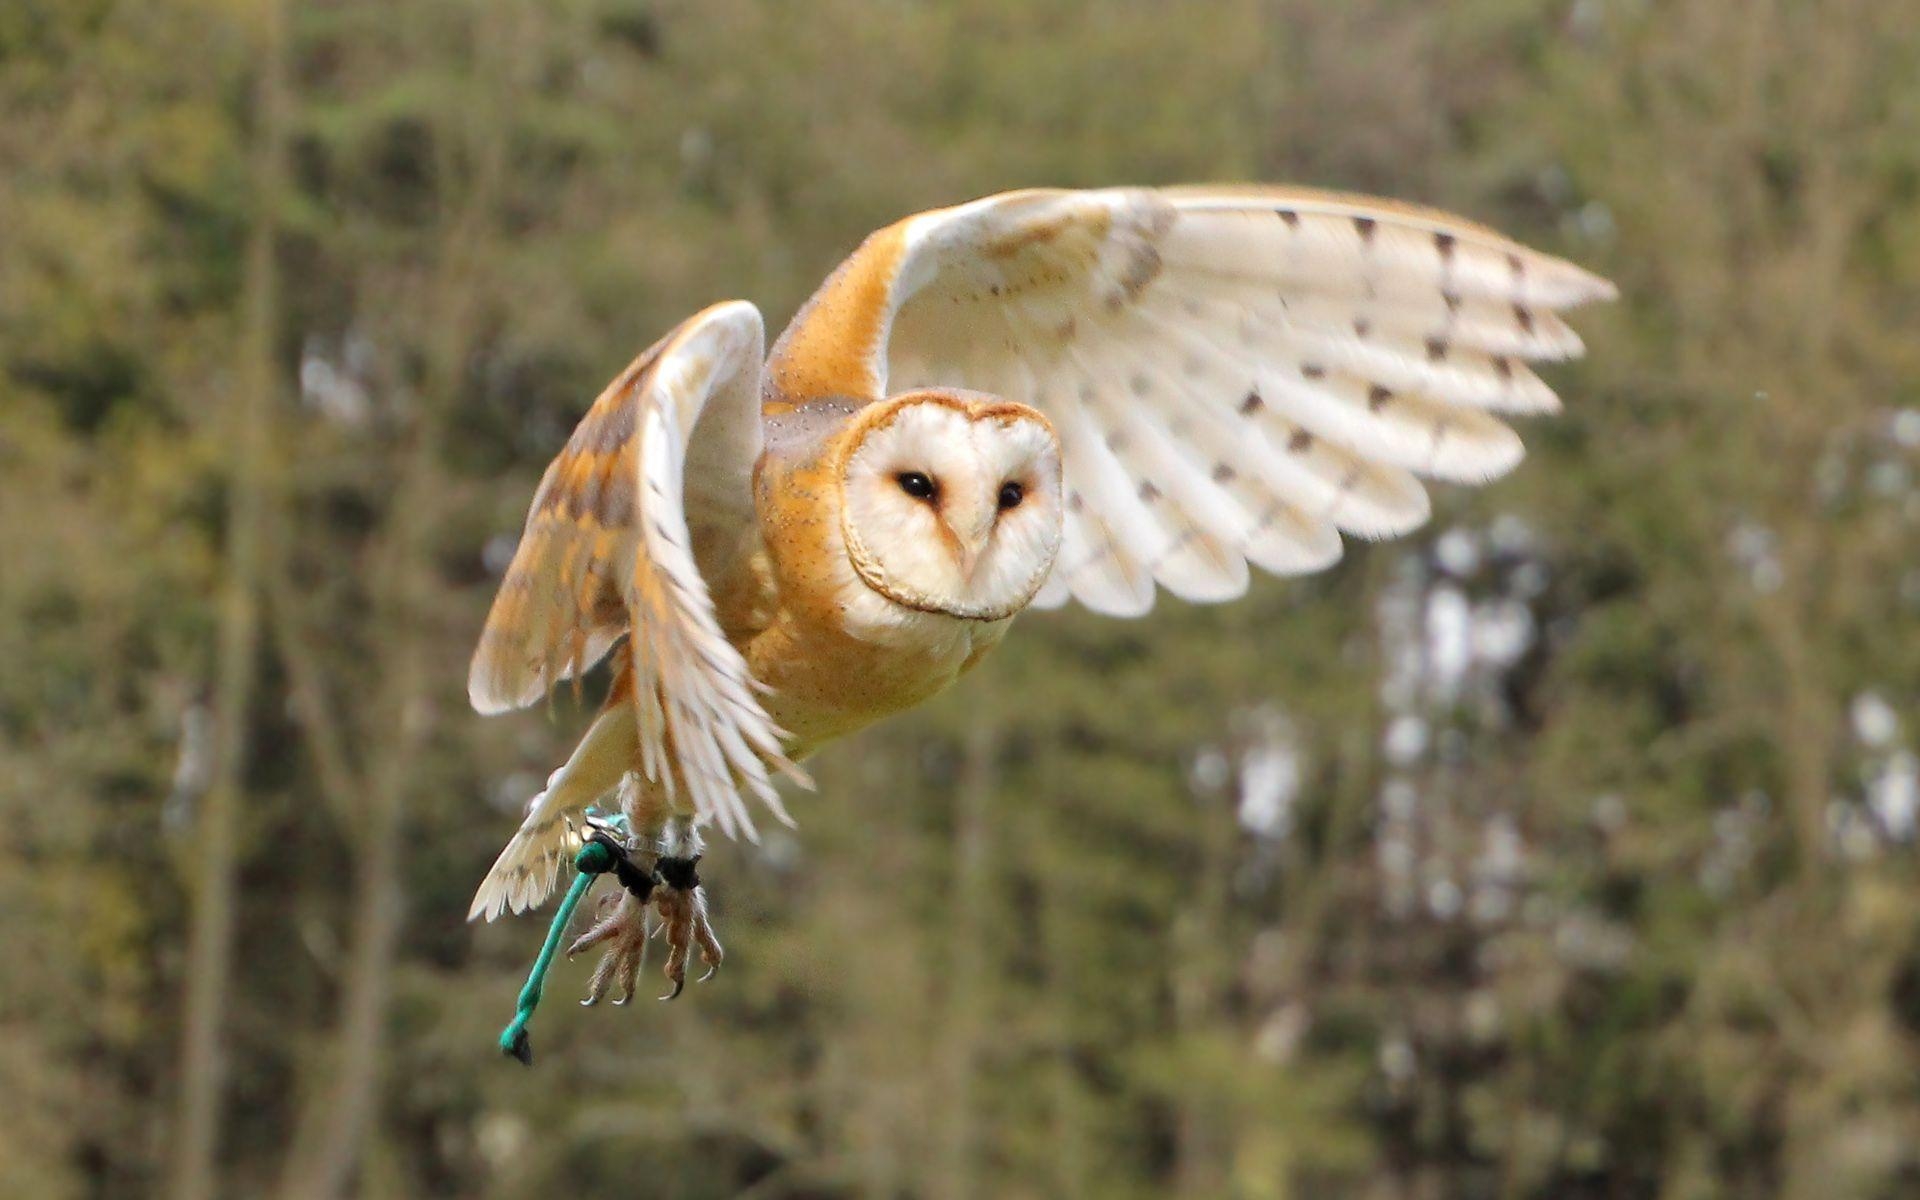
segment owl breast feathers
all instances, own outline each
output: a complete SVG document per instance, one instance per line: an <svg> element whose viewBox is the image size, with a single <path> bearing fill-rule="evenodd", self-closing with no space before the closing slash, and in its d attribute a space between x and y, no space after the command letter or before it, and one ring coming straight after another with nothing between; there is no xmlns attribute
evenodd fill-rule
<svg viewBox="0 0 1920 1200"><path fill-rule="evenodd" d="M1423 478L1480 484L1508 471L1523 454L1505 416L1556 412L1560 402L1527 364L1583 352L1560 311L1616 294L1604 279L1443 213L1358 197L1260 186L1013 192L913 216L872 234L821 286L765 357L761 314L738 300L701 311L640 356L597 399L542 480L471 666L470 699L484 713L524 706L621 646L610 702L524 824L474 907L488 915L536 902L552 884L563 818L629 777L726 832L754 836L749 794L785 820L773 782L820 743L933 695L974 664L1022 609L1077 603L1116 617L1145 614L1159 586L1188 601L1224 601L1245 593L1252 567L1283 576L1320 570L1340 558L1343 533L1376 539L1413 530L1430 512Z"/></svg>

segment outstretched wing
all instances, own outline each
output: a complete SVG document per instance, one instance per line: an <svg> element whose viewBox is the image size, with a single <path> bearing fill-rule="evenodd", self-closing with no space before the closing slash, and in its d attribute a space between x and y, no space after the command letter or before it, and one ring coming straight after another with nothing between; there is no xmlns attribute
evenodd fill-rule
<svg viewBox="0 0 1920 1200"><path fill-rule="evenodd" d="M1280 575L1324 569L1341 555L1340 532L1380 538L1414 529L1430 512L1419 476L1474 483L1500 476L1520 459L1523 447L1499 415L1556 412L1559 401L1525 363L1574 357L1584 348L1558 311L1616 294L1606 280L1447 214L1365 198L1289 188L1219 187L1014 192L915 216L876 233L832 275L775 346L768 375L782 403L831 394L869 399L927 386L960 386L1027 402L1050 416L1063 442L1068 511L1060 558L1035 603L1057 606L1071 596L1096 611L1133 616L1151 608L1155 582L1188 600L1225 601L1246 591L1249 563Z"/></svg>
<svg viewBox="0 0 1920 1200"><path fill-rule="evenodd" d="M761 447L759 381L764 332L755 307L738 301L716 305L691 318L632 363L596 401L541 480L523 537L498 593L472 664L468 692L477 710L494 713L534 702L559 681L589 669L623 633L629 636L637 768L672 792L683 788L696 811L730 833L754 834L741 788L758 795L783 821L788 820L770 780L770 767L804 779L781 752L781 733L762 707L745 663L723 632L712 593L735 591L758 542L750 477Z"/></svg>

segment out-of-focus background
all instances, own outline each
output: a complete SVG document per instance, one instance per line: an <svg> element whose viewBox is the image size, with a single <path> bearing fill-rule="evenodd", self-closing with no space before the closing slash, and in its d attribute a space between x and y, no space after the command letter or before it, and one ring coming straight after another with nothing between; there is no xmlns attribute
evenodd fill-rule
<svg viewBox="0 0 1920 1200"><path fill-rule="evenodd" d="M0 8L0 1196L812 1197L1898 1198L1920 1187L1920 9L1910 0L1222 0L1218 2L587 0L7 0ZM466 925L469 893L605 683L523 715L481 720L464 703L464 663L540 471L600 385L680 317L725 296L755 299L776 326L864 232L908 212L1016 185L1269 179L1379 192L1453 208L1616 279L1623 302L1579 317L1592 358L1549 372L1569 411L1527 427L1528 463L1482 493L1442 487L1430 529L1218 609L1163 602L1145 621L1041 614L950 696L822 755L797 831L709 854L729 969L676 1004L580 1010L586 961L556 970L528 1073L493 1048L546 919Z"/></svg>

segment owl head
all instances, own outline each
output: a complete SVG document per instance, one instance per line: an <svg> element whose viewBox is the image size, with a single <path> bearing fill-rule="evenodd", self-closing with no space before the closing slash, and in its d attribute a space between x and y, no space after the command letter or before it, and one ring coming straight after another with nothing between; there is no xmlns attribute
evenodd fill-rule
<svg viewBox="0 0 1920 1200"><path fill-rule="evenodd" d="M1050 571L1063 534L1060 445L1049 420L1028 406L955 389L907 392L862 410L844 441L840 469L843 531L850 559L864 583L890 600L915 610L980 621L1006 619L1026 606Z"/></svg>

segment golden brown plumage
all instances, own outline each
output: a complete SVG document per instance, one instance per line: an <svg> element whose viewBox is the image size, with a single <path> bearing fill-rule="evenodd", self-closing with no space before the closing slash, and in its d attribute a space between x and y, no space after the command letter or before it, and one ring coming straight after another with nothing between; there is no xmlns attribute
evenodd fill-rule
<svg viewBox="0 0 1920 1200"><path fill-rule="evenodd" d="M1226 600L1246 590L1250 565L1281 574L1320 569L1340 555L1342 533L1384 537L1416 526L1428 513L1420 476L1479 483L1512 467L1521 448L1501 416L1556 411L1559 402L1525 362L1575 356L1583 347L1557 310L1613 295L1605 281L1481 227L1428 209L1311 190L1237 187L1016 192L913 216L875 233L820 286L764 361L759 313L741 301L706 309L640 356L596 401L545 476L475 657L469 690L482 712L523 706L593 664L624 634L613 692L573 759L555 775L475 898L474 915L527 908L549 891L568 843L562 816L619 789L646 842L690 846L702 821L752 836L744 790L786 819L770 780L826 741L927 698L978 661L1021 607L1078 601L1097 611L1133 616L1150 608L1157 586L1194 600Z"/></svg>

